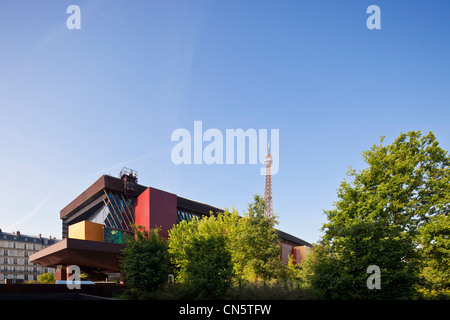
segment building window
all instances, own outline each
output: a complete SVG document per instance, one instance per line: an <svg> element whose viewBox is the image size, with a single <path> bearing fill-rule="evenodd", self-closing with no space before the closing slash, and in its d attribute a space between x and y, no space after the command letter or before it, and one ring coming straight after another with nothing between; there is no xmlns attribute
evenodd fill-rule
<svg viewBox="0 0 450 320"><path fill-rule="evenodd" d="M123 195L119 193L109 192L105 192L106 198L105 205L100 208L94 213L90 220L90 221L103 224L108 228L113 229L122 230L128 232L132 232L131 224L134 224L134 212L133 199Z"/></svg>
<svg viewBox="0 0 450 320"><path fill-rule="evenodd" d="M182 221L189 221L193 219L201 219L202 217L203 216L199 214L194 212L183 209L178 209L177 212L177 223L179 223Z"/></svg>
<svg viewBox="0 0 450 320"><path fill-rule="evenodd" d="M3 253L4 256L8 256L8 250L4 250Z"/></svg>
<svg viewBox="0 0 450 320"><path fill-rule="evenodd" d="M126 240L126 234L131 235L131 233L121 230L112 229L104 227L104 242L106 242L118 244L125 244Z"/></svg>

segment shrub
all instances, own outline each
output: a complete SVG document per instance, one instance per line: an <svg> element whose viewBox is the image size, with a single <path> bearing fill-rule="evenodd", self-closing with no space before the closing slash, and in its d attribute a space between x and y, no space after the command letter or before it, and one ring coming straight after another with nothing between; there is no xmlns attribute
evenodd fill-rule
<svg viewBox="0 0 450 320"><path fill-rule="evenodd" d="M120 262L124 279L128 286L139 291L151 292L157 289L167 281L170 272L169 263L169 256L167 248L167 242L159 237L159 229L154 229L147 231L142 225L135 227L135 237L129 237L125 249L123 250Z"/></svg>

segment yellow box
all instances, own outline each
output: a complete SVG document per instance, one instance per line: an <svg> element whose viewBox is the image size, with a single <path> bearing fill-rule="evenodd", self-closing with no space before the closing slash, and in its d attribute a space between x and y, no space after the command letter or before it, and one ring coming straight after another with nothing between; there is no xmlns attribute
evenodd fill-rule
<svg viewBox="0 0 450 320"><path fill-rule="evenodd" d="M104 241L103 234L103 226L104 225L88 221L82 221L75 224L68 226L68 236L69 238L85 240L97 241L102 242Z"/></svg>

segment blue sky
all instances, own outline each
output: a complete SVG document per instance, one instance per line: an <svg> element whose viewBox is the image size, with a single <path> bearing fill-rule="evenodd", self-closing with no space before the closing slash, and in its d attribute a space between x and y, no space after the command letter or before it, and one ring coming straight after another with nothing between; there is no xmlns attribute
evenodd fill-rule
<svg viewBox="0 0 450 320"><path fill-rule="evenodd" d="M260 165L174 165L171 160L171 133L180 127L193 132L194 120L201 120L205 129L280 129L280 167L273 179L274 212L279 215L280 229L311 242L317 242L325 219L324 210L333 208L337 190L349 166L359 169L364 167L360 154L385 135L388 144L402 132L414 130L433 131L444 150L450 150L450 62L450 25L448 17L450 3L446 1L348 1L249 1L1 1L0 6L0 160L3 182L0 186L0 229L61 237L60 210L104 173L117 176L123 165L137 170L141 184L169 191L191 199L222 207L234 207L242 212L255 193L264 194L264 177L259 174ZM68 30L66 8L73 3L81 8L81 30ZM381 30L368 30L366 8L373 3L381 8Z"/></svg>

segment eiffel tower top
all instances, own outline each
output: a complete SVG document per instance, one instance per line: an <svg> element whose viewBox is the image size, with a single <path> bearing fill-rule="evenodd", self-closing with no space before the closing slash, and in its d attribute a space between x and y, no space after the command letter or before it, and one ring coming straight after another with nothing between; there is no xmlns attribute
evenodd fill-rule
<svg viewBox="0 0 450 320"><path fill-rule="evenodd" d="M268 142L268 152L265 158L265 161L266 167L268 166L270 167L272 163L272 158L270 152L270 142Z"/></svg>

